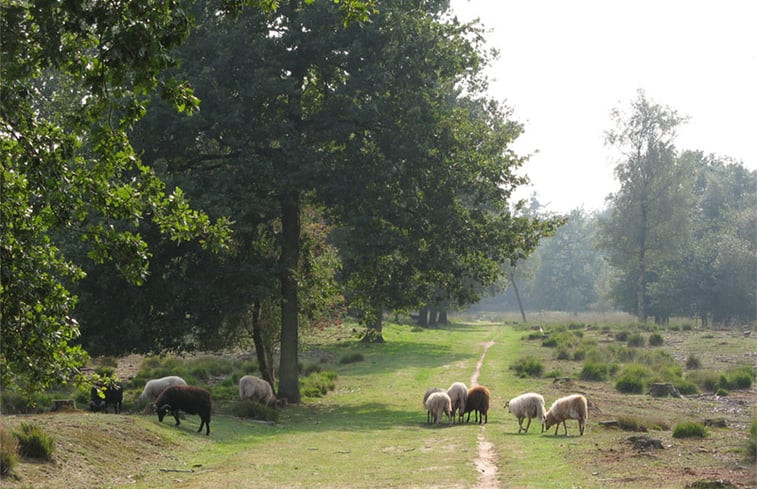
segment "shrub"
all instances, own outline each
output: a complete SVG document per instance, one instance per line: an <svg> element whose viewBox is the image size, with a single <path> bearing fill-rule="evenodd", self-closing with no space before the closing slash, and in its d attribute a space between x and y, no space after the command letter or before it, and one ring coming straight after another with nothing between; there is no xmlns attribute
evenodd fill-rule
<svg viewBox="0 0 757 489"><path fill-rule="evenodd" d="M353 354L348 354L341 356L338 362L340 364L346 364L359 362L364 360L364 355L361 353L351 353Z"/></svg>
<svg viewBox="0 0 757 489"><path fill-rule="evenodd" d="M279 411L273 408L260 403L249 400L238 401L231 405L230 411L233 415L238 417L277 422L279 418Z"/></svg>
<svg viewBox="0 0 757 489"><path fill-rule="evenodd" d="M688 380L680 379L673 383L677 390L683 395L694 395L699 394L699 390L696 384Z"/></svg>
<svg viewBox="0 0 757 489"><path fill-rule="evenodd" d="M730 393L726 388L722 387L718 387L716 391L715 390L715 395L723 397L726 396L728 396Z"/></svg>
<svg viewBox="0 0 757 489"><path fill-rule="evenodd" d="M693 355L689 355L686 361L686 368L690 370L698 369L702 367L702 365L701 361L697 357L692 354Z"/></svg>
<svg viewBox="0 0 757 489"><path fill-rule="evenodd" d="M644 432L651 430L664 431L670 428L669 424L663 420L660 419L644 418L628 415L622 415L617 417L617 421L620 428L625 431Z"/></svg>
<svg viewBox="0 0 757 489"><path fill-rule="evenodd" d="M543 340L542 345L544 347L557 347L558 343L558 341L556 337L552 336Z"/></svg>
<svg viewBox="0 0 757 489"><path fill-rule="evenodd" d="M690 324L687 323L682 325L682 330L685 331L691 331L693 330L693 326Z"/></svg>
<svg viewBox="0 0 757 489"><path fill-rule="evenodd" d="M569 360L571 355L569 350L565 348L560 348L557 353L556 358L558 360Z"/></svg>
<svg viewBox="0 0 757 489"><path fill-rule="evenodd" d="M527 377L540 377L544 371L544 367L541 361L535 357L530 355L518 359L515 363L511 364L509 368L515 371L518 376L522 378Z"/></svg>
<svg viewBox="0 0 757 489"><path fill-rule="evenodd" d="M603 381L608 379L609 369L608 365L604 363L586 362L583 367L580 373L580 377L582 380L586 380Z"/></svg>
<svg viewBox="0 0 757 489"><path fill-rule="evenodd" d="M687 373L687 379L695 383L702 389L706 391L713 392L716 390L719 380L719 375L717 372L705 370L697 370Z"/></svg>
<svg viewBox="0 0 757 489"><path fill-rule="evenodd" d="M21 455L26 457L38 459L49 460L54 450L54 440L48 435L36 424L23 422L20 426L20 430L14 433L18 441L18 450Z"/></svg>
<svg viewBox="0 0 757 489"><path fill-rule="evenodd" d="M576 361L583 361L586 357L586 350L580 349L582 350L576 350L573 355L573 360Z"/></svg>
<svg viewBox="0 0 757 489"><path fill-rule="evenodd" d="M680 422L674 427L673 434L673 438L704 438L707 434L707 429L702 423L694 422Z"/></svg>
<svg viewBox="0 0 757 489"><path fill-rule="evenodd" d="M629 336L629 332L627 331L620 331L615 334L615 339L620 342L625 342L627 341Z"/></svg>
<svg viewBox="0 0 757 489"><path fill-rule="evenodd" d="M629 334L627 342L628 346L633 347L643 347L646 343L644 336L640 333L634 333L630 335Z"/></svg>
<svg viewBox="0 0 757 489"><path fill-rule="evenodd" d="M300 379L300 383L302 394L306 397L321 397L330 391L335 389L335 384L334 380L339 376L334 371L324 371L320 372L315 372L306 377Z"/></svg>
<svg viewBox="0 0 757 489"><path fill-rule="evenodd" d="M18 456L16 452L16 441L12 433L4 427L4 425L0 424L0 476L6 476L11 473L18 462Z"/></svg>
<svg viewBox="0 0 757 489"><path fill-rule="evenodd" d="M755 379L755 369L749 366L741 366L733 368L727 370L723 376L721 376L721 386L732 389L749 389L752 385Z"/></svg>
<svg viewBox="0 0 757 489"><path fill-rule="evenodd" d="M664 341L662 335L658 333L652 333L650 336L648 341L650 346L662 346Z"/></svg>
<svg viewBox="0 0 757 489"><path fill-rule="evenodd" d="M628 393L643 393L648 382L652 375L652 373L650 369L642 365L627 365L621 372L616 382L616 389L621 392Z"/></svg>
<svg viewBox="0 0 757 489"><path fill-rule="evenodd" d="M750 439L748 440L746 450L747 460L753 463L757 462L757 418L753 418L751 422L750 429Z"/></svg>

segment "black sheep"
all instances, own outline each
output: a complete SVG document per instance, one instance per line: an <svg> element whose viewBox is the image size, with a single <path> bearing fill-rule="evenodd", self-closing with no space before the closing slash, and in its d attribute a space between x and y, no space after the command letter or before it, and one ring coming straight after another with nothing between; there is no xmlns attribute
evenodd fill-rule
<svg viewBox="0 0 757 489"><path fill-rule="evenodd" d="M210 393L206 390L200 387L185 385L174 385L166 388L158 397L155 402L155 406L158 416L159 422L162 422L165 415L169 410L176 420L176 426L180 425L179 415L179 411L183 411L189 414L196 414L200 416L201 422L198 432L202 431L203 425L206 427L206 435L209 435L209 428L211 408L211 400Z"/></svg>
<svg viewBox="0 0 757 489"><path fill-rule="evenodd" d="M97 385L92 387L90 393L90 398L89 407L91 411L96 412L103 411L107 413L109 405L113 405L115 414L119 414L121 409L123 398L123 385L119 382L111 381L106 385ZM105 397L104 398L99 395L98 388L102 390Z"/></svg>

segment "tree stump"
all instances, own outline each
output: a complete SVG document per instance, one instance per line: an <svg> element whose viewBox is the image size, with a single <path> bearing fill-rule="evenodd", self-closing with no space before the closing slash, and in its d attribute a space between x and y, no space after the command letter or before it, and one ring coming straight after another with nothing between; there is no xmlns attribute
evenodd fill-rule
<svg viewBox="0 0 757 489"><path fill-rule="evenodd" d="M75 405L75 401L72 399L63 399L61 400L53 400L53 404L51 410L53 411L68 410L72 410L76 409Z"/></svg>
<svg viewBox="0 0 757 489"><path fill-rule="evenodd" d="M676 387L669 383L653 383L649 385L649 394L653 397L665 397L669 396L681 398L683 397L680 393Z"/></svg>

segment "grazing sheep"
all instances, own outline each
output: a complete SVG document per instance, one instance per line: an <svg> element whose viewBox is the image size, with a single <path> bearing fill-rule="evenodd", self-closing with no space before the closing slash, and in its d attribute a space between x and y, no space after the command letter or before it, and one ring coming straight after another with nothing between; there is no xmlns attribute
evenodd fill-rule
<svg viewBox="0 0 757 489"><path fill-rule="evenodd" d="M173 385L187 385L186 381L180 377L176 376L168 376L157 379L153 379L148 381L138 399L140 403L153 401L158 398L162 391L166 388Z"/></svg>
<svg viewBox="0 0 757 489"><path fill-rule="evenodd" d="M114 405L114 413L119 414L121 409L123 398L123 386L121 382L110 381L107 385L95 385L91 387L90 396L89 409L94 412L104 411L106 414L108 411L108 405ZM104 397L101 397L98 388L103 391Z"/></svg>
<svg viewBox="0 0 757 489"><path fill-rule="evenodd" d="M179 416L179 410L183 411L190 414L198 414L201 419L201 423L198 432L202 431L203 425L206 427L206 435L209 435L209 428L211 409L211 400L210 393L206 390L200 387L185 385L174 385L166 388L158 397L155 403L155 407L158 415L159 422L162 422L166 413L170 411L176 421L176 426L180 425Z"/></svg>
<svg viewBox="0 0 757 489"><path fill-rule="evenodd" d="M449 388L447 392L452 402L452 417L454 422L457 412L459 416L459 422L462 423L468 395L468 388L463 382L455 382Z"/></svg>
<svg viewBox="0 0 757 489"><path fill-rule="evenodd" d="M486 387L478 385L468 389L465 411L468 415L465 422L469 422L471 412L475 412L474 422L476 420L479 424L488 422L488 411L490 403L490 392Z"/></svg>
<svg viewBox="0 0 757 489"><path fill-rule="evenodd" d="M239 395L241 400L250 399L258 402L267 406L277 405L277 400L273 392L271 385L265 380L255 376L250 375L246 375L239 379Z"/></svg>
<svg viewBox="0 0 757 489"><path fill-rule="evenodd" d="M564 427L566 437L567 435L567 427L565 421L568 419L578 419L580 434L582 436L584 432L586 422L588 418L588 406L586 398L582 395L578 394L574 394L559 399L554 402L545 416L545 429L549 430L552 425L556 425L555 436L559 428L559 424L562 423Z"/></svg>
<svg viewBox="0 0 757 489"><path fill-rule="evenodd" d="M441 388L438 387L428 388L424 395L423 399L423 403L424 409L426 406L426 402L430 395L436 392L443 392L445 391ZM427 424L431 424L431 411L427 409Z"/></svg>
<svg viewBox="0 0 757 489"><path fill-rule="evenodd" d="M542 395L535 393L526 393L509 400L504 407L517 417L519 425L519 429L518 433L524 432L528 432L532 418L538 418L544 432L544 424L546 413L545 402ZM522 423L525 418L528 418L527 427L523 428Z"/></svg>
<svg viewBox="0 0 757 489"><path fill-rule="evenodd" d="M435 426L438 425L443 413L446 414L449 420L448 424L451 424L452 420L451 405L451 400L447 393L442 391L443 392L435 392L430 395L426 401L425 406L427 410L431 412Z"/></svg>

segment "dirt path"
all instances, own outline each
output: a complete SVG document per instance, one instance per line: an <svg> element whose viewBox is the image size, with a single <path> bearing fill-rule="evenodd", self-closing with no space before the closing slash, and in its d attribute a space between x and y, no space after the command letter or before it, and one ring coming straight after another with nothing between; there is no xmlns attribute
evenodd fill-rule
<svg viewBox="0 0 757 489"><path fill-rule="evenodd" d="M486 440L485 435L486 425L482 425L481 430L478 436L478 455L474 462L474 464L479 473L476 489L498 489L498 468L497 464L498 458L494 445ZM473 373L470 380L471 386L477 385L480 371L489 348L495 344L493 340L484 344L484 349Z"/></svg>

